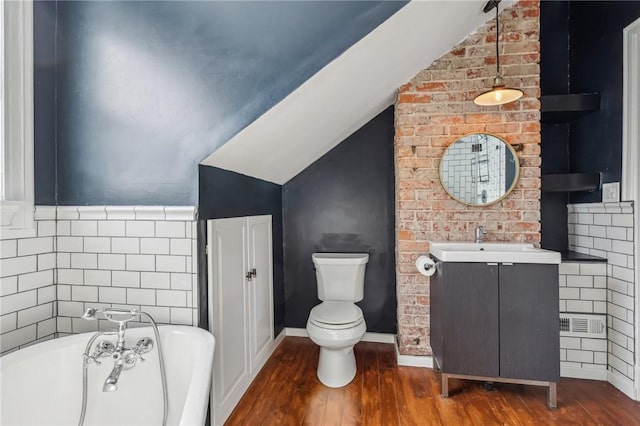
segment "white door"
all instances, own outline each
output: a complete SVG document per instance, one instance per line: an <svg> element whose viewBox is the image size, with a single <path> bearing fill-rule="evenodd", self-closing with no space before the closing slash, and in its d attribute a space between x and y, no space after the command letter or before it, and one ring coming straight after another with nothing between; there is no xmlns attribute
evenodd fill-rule
<svg viewBox="0 0 640 426"><path fill-rule="evenodd" d="M249 318L246 274L248 270L247 247L247 230L245 218L208 220L208 241L210 253L208 257L209 295L209 318L216 341L214 364L213 391L212 399L214 408L215 424L219 424L219 419L226 419L246 389L250 381L249 344L247 337L249 333Z"/></svg>
<svg viewBox="0 0 640 426"><path fill-rule="evenodd" d="M271 220L270 216L257 216L248 218L249 271L255 271L248 284L249 290L250 324L250 366L251 374L255 374L264 364L271 352L273 339L273 307L272 298L273 280Z"/></svg>

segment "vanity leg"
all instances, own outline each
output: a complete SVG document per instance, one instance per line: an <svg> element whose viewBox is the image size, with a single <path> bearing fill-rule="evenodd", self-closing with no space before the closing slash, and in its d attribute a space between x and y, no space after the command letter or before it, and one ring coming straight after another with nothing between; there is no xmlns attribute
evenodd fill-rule
<svg viewBox="0 0 640 426"><path fill-rule="evenodd" d="M557 383L555 382L551 382L553 383L549 383L548 394L548 408L553 409L557 408Z"/></svg>
<svg viewBox="0 0 640 426"><path fill-rule="evenodd" d="M444 373L441 373L441 397L446 399L449 395L448 386L448 374Z"/></svg>

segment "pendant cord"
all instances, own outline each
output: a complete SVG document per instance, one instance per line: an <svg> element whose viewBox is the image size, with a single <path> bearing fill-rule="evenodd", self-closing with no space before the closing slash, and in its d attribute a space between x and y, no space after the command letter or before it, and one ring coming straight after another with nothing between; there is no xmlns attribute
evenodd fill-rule
<svg viewBox="0 0 640 426"><path fill-rule="evenodd" d="M501 77L500 69L499 48L499 7L497 3L496 5L496 61L497 75Z"/></svg>

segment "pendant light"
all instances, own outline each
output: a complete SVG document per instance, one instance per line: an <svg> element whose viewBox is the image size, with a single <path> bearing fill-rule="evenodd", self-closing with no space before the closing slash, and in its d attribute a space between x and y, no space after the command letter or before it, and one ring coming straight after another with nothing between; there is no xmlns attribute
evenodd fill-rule
<svg viewBox="0 0 640 426"><path fill-rule="evenodd" d="M493 106L500 105L512 102L522 97L523 93L520 89L509 88L504 85L500 68L499 47L499 11L498 5L501 0L490 0L485 6L483 10L486 13L495 7L496 11L496 76L494 79L492 89L478 95L474 99L474 103L481 106Z"/></svg>

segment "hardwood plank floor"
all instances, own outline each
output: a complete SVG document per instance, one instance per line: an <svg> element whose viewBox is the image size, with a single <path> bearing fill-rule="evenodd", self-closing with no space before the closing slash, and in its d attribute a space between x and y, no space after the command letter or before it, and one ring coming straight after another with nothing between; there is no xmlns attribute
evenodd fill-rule
<svg viewBox="0 0 640 426"><path fill-rule="evenodd" d="M227 421L226 425L310 425L335 426L368 425L376 426L401 425L564 425L640 425L640 402L632 401L608 383L588 380L562 379L558 386L558 410L549 410L546 405L546 388L509 384L496 384L493 392L483 391L479 382L450 379L450 398L440 398L439 374L428 368L397 367L393 345L361 342L354 348L358 369L355 379L343 388L333 389L323 386L316 377L319 348L307 338L286 337L263 368Z"/></svg>

